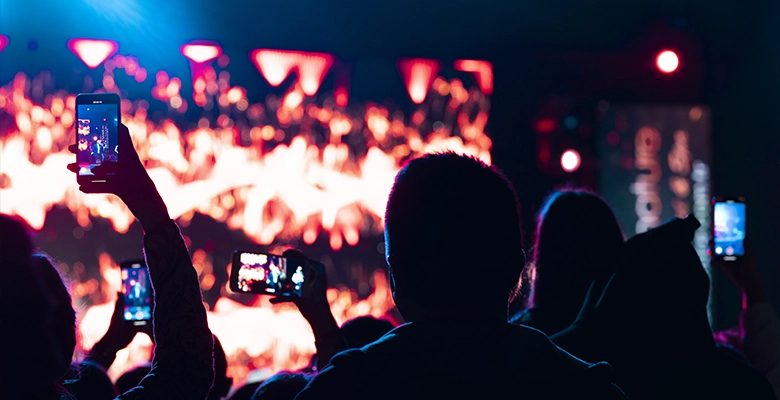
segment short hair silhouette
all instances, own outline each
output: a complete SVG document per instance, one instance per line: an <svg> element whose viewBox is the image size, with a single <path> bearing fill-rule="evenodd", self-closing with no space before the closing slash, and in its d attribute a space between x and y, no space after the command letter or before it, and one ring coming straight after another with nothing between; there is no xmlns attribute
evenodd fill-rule
<svg viewBox="0 0 780 400"><path fill-rule="evenodd" d="M390 321L383 319L378 319L371 316L362 316L347 321L341 326L340 330L346 342L348 348L360 348L379 339L395 327Z"/></svg>
<svg viewBox="0 0 780 400"><path fill-rule="evenodd" d="M588 190L566 187L551 194L541 208L537 218L536 237L534 249L534 271L535 277L531 296L532 304L549 306L556 304L564 306L569 302L578 303L570 305L578 312L586 293L594 279L605 276L614 272L615 265L609 261L609 256L616 253L626 239L612 210L603 198Z"/></svg>
<svg viewBox="0 0 780 400"><path fill-rule="evenodd" d="M311 375L302 373L297 373L286 371L281 371L263 382L257 389L252 397L252 400L293 400L300 391L303 390L311 379Z"/></svg>
<svg viewBox="0 0 780 400"><path fill-rule="evenodd" d="M408 162L397 175L388 200L385 218L385 244L394 295L417 307L434 307L468 305L485 300L494 303L500 300L506 301L517 285L524 266L523 239L520 224L520 208L513 186L500 171L473 157L444 152L426 155ZM479 296L465 295L478 292Z"/></svg>

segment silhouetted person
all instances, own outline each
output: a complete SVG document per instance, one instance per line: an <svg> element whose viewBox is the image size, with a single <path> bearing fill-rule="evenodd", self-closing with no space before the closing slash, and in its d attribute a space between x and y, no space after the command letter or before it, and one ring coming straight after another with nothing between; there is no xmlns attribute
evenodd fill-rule
<svg viewBox="0 0 780 400"><path fill-rule="evenodd" d="M428 155L408 162L397 175L388 202L385 217L386 254L395 304L407 323L386 334L382 339L360 349L347 350L333 357L329 366L313 379L297 399L416 398L492 398L514 393L525 399L556 399L574 397L601 399L623 398L622 394L611 382L611 370L608 364L589 364L575 358L556 346L540 331L506 322L508 299L516 287L525 262L518 201L511 183L497 170L476 159L451 153Z"/></svg>
<svg viewBox="0 0 780 400"><path fill-rule="evenodd" d="M615 368L615 380L632 400L654 399L775 399L768 381L733 355L715 346L709 324L706 307L711 284L696 252L690 243L700 223L690 215L687 219L676 219L658 228L631 238L624 245L620 253L619 268L603 291L597 290L589 292L582 311L571 327L551 337L557 344L585 360L606 360Z"/></svg>
<svg viewBox="0 0 780 400"><path fill-rule="evenodd" d="M311 375L302 373L295 373L287 371L283 371L276 374L265 381L258 387L251 399L254 400L293 400L296 396L307 384L311 379Z"/></svg>
<svg viewBox="0 0 780 400"><path fill-rule="evenodd" d="M105 370L98 364L88 361L83 361L79 363L74 363L65 378L64 385L72 395L73 395L79 400L109 400L113 399L118 395L117 390Z"/></svg>
<svg viewBox="0 0 780 400"><path fill-rule="evenodd" d="M96 177L107 177L107 183L81 184L78 189L85 193L110 193L118 196L139 221L144 231L144 252L154 292L153 333L155 345L151 371L143 379L138 386L120 395L119 399L199 399L207 396L214 380L213 339L208 323L197 275L178 227L170 217L168 210L137 154L126 126L119 124L118 141L121 157L118 162L108 162L92 169ZM78 164L68 164L68 169L75 173L79 170ZM77 154L77 145L70 145L68 150ZM111 172L117 175L108 177Z"/></svg>
<svg viewBox="0 0 780 400"><path fill-rule="evenodd" d="M0 291L2 297L0 304L0 391L0 398L17 399L67 399L71 397L62 385L62 378L69 369L76 342L76 320L70 296L57 271L45 256L32 256L33 247L26 224L15 218L0 215Z"/></svg>
<svg viewBox="0 0 780 400"><path fill-rule="evenodd" d="M340 329L348 348L360 348L379 339L395 327L391 322L385 319L378 319L371 316L362 316L347 321L342 325Z"/></svg>
<svg viewBox="0 0 780 400"><path fill-rule="evenodd" d="M586 294L594 280L601 288L617 266L607 256L617 252L625 240L623 233L614 214L607 203L599 196L588 191L579 189L565 189L552 193L541 208L537 218L536 237L532 266L531 293L529 307L510 318L510 322L531 326L549 335L563 330L575 320L581 308Z"/></svg>

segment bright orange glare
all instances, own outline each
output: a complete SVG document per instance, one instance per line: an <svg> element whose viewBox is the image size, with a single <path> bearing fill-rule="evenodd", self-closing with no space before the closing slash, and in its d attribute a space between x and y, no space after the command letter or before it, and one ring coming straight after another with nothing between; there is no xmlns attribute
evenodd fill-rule
<svg viewBox="0 0 780 400"><path fill-rule="evenodd" d="M204 63L220 56L222 52L221 47L214 45L192 44L186 44L181 47L181 53L195 63Z"/></svg>
<svg viewBox="0 0 780 400"><path fill-rule="evenodd" d="M89 67L94 69L100 65L109 57L115 53L118 49L118 45L116 42L108 40L86 39L71 39L68 43L69 49L75 54Z"/></svg>

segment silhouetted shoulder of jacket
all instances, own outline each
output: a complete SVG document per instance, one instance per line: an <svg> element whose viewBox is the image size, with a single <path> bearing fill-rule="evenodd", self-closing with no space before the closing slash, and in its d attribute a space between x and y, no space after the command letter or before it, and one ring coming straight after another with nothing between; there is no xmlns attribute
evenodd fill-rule
<svg viewBox="0 0 780 400"><path fill-rule="evenodd" d="M475 322L411 323L398 327L376 342L362 348L349 350L336 355L328 366L296 397L301 400L339 398L343 399L372 398L447 398L462 399L506 397L507 393L515 393L523 399L556 399L565 398L612 399L626 399L622 391L612 384L612 368L606 363L591 364L576 358L556 346L541 332L531 328L504 323Z"/></svg>

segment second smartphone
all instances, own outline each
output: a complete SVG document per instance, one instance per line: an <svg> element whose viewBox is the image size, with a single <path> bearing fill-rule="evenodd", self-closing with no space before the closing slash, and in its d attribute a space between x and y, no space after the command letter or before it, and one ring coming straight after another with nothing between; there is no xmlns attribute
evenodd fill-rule
<svg viewBox="0 0 780 400"><path fill-rule="evenodd" d="M713 208L713 244L712 255L725 261L734 261L745 254L744 242L746 234L746 205L744 197L730 198L717 197L712 200Z"/></svg>
<svg viewBox="0 0 780 400"><path fill-rule="evenodd" d="M125 320L133 322L134 325L146 325L152 318L153 294L151 280L144 260L126 260L121 263L122 291L124 303L123 315Z"/></svg>

